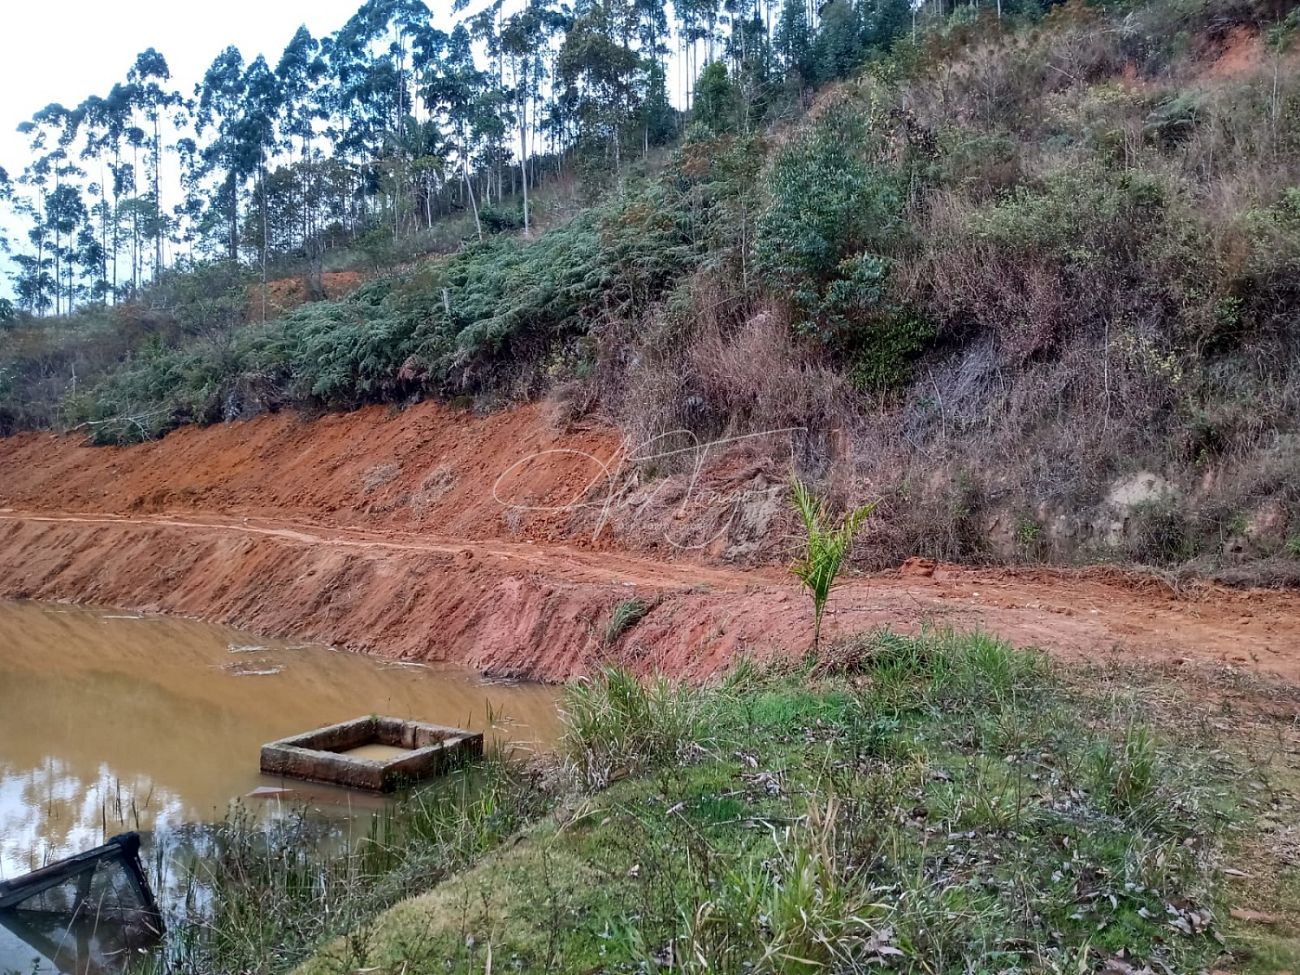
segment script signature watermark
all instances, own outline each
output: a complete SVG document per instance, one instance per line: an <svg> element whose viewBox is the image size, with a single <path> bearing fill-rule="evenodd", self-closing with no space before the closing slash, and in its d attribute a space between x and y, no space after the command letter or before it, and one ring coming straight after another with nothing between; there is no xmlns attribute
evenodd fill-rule
<svg viewBox="0 0 1300 975"><path fill-rule="evenodd" d="M527 454L502 471L492 486L492 498L505 509L525 513L557 513L590 510L598 511L592 537L597 538L616 512L631 511L634 518L648 510L665 491L682 492L671 508L676 515L685 516L689 510L721 510L727 513L716 530L705 538L688 539L665 527L660 534L674 548L685 550L706 548L730 531L736 519L749 505L766 500L785 490L781 484L723 492L700 485L708 461L736 445L768 438L786 438L793 454L795 436L808 432L806 427L788 427L703 441L687 430L673 430L636 445L626 438L609 460L575 448L557 447ZM593 477L574 492L570 499L560 504L533 504L510 495L510 481L531 465L556 454L578 457L592 464ZM660 479L645 492L634 491L640 471L677 465L682 459L689 459L689 473L683 490L680 480ZM685 441L682 446L664 446L675 440Z"/></svg>

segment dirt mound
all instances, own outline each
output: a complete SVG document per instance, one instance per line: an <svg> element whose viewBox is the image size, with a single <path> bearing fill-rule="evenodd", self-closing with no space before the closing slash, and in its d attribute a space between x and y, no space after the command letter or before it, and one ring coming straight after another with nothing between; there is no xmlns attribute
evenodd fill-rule
<svg viewBox="0 0 1300 975"><path fill-rule="evenodd" d="M265 291L265 309L263 303L263 289L260 283L249 288L246 314L249 321L262 321L264 317L268 320L283 314L312 300L305 277L295 277L268 282ZM342 297L357 289L366 280L360 272L352 271L326 272L320 277L325 299L331 300Z"/></svg>
<svg viewBox="0 0 1300 975"><path fill-rule="evenodd" d="M456 661L496 673L562 680L610 658L643 670L704 677L745 653L760 660L802 654L809 638L809 606L779 561L787 546L779 475L743 449L729 452L704 468L661 478L644 478L633 450L609 427L560 429L542 404L482 417L425 403L401 413L372 409L310 421L289 414L207 429L187 428L155 443L129 448L89 448L66 436L27 435L0 442L0 597L72 600L181 614L403 658ZM979 571L915 561L901 571L850 579L833 597L826 628L832 638L883 626L912 631L923 625L987 629L1011 641L1093 661L1112 652L1158 660L1227 663L1300 679L1300 595L1205 588L1182 600L1161 587L1099 572ZM617 606L633 599L649 609L639 623L610 640L607 625Z"/></svg>
<svg viewBox="0 0 1300 975"><path fill-rule="evenodd" d="M1300 53L1291 47L1277 52L1270 49L1267 39L1257 27L1240 25L1229 30L1207 55L1200 79L1204 81L1238 81L1262 74L1270 75L1276 70L1293 71L1300 60Z"/></svg>
<svg viewBox="0 0 1300 975"><path fill-rule="evenodd" d="M125 448L90 448L74 438L29 433L0 442L0 506L125 514L176 511L272 516L311 523L426 530L465 538L514 537L559 538L573 533L570 523L595 507L564 508L604 474L603 466L621 449L621 438L607 428L560 434L549 421L544 407L532 406L483 418L428 402L403 412L377 407L311 420L289 412L234 424L178 430L161 441Z"/></svg>
<svg viewBox="0 0 1300 975"><path fill-rule="evenodd" d="M125 448L91 448L75 438L26 433L0 442L0 507L103 513L217 512L290 519L306 523L429 532L466 539L504 538L636 551L663 558L758 563L780 558L785 536L784 475L743 446L671 477L648 477L637 457L660 461L666 449L630 447L616 429L595 425L561 428L543 403L481 417L431 402L400 411L378 407L311 420L290 412L240 423L177 430L161 441Z"/></svg>

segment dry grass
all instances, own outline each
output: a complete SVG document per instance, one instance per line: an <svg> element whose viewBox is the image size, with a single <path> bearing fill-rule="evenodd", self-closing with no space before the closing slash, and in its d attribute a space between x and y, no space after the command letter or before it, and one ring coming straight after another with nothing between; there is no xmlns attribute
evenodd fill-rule
<svg viewBox="0 0 1300 975"><path fill-rule="evenodd" d="M905 216L911 232L893 250L894 301L934 324L939 336L905 387L882 397L853 389L845 365L791 332L782 302L745 289L734 262L700 273L632 329L610 329L600 351L603 401L638 442L675 428L706 437L789 425L807 428L794 460L843 505L884 497L872 538L857 554L862 566L892 565L909 556L1000 562L1127 562L1275 585L1295 578L1299 535L1300 349L1292 320L1300 295L1300 218L1285 216L1284 190L1300 181L1300 54L1288 53L1241 71L1232 65L1245 44L1269 54L1261 33L1295 5L1169 0L1114 20L1078 2L1061 6L1037 29L1007 36L991 20L931 35L900 83L869 76L822 96L840 112L855 103L878 125L908 124L884 151L895 164L912 169ZM1172 485L1172 499L1159 505L1117 506L1107 501L1116 485L1135 472L1152 472Z"/></svg>

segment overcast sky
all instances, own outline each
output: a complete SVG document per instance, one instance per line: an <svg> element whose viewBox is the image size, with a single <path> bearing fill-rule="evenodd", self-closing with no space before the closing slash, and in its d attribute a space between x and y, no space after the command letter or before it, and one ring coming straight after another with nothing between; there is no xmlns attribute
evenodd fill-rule
<svg viewBox="0 0 1300 975"><path fill-rule="evenodd" d="M299 25L305 24L317 36L337 30L356 10L361 0L219 0L213 4L170 0L11 0L5 3L4 25L0 33L0 163L12 172L21 168L26 156L24 140L14 132L18 124L52 101L74 106L90 94L106 94L114 82L122 81L138 53L153 46L167 58L176 86L188 95L216 55L227 46L234 43L249 61L261 52L273 65Z"/></svg>

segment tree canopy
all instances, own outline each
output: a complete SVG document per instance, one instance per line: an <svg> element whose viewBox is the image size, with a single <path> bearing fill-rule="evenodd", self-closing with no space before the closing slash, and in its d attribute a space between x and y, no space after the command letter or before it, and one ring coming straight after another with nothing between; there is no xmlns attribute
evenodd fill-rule
<svg viewBox="0 0 1300 975"><path fill-rule="evenodd" d="M578 165L584 174L617 170L624 160L675 139L691 102L703 122L718 132L751 131L770 112L780 91L798 98L812 86L844 75L903 28L907 0L838 0L817 9L801 0L721 0L581 0L571 5L548 0L457 0L450 30L440 29L424 0L366 0L338 31L318 39L301 26L275 58L227 47L216 55L192 91L179 91L165 55L152 47L141 52L106 93L91 93L77 105L48 104L20 126L31 150L28 161L0 183L0 203L16 211L27 233L5 244L13 252L17 305L31 314L67 313L86 301L120 301L168 269L212 258L262 268L283 257L314 263L327 248L387 234L396 239L421 233L448 215L471 215L479 238L500 224L502 207L515 211L526 234L531 228L531 188Z"/></svg>

